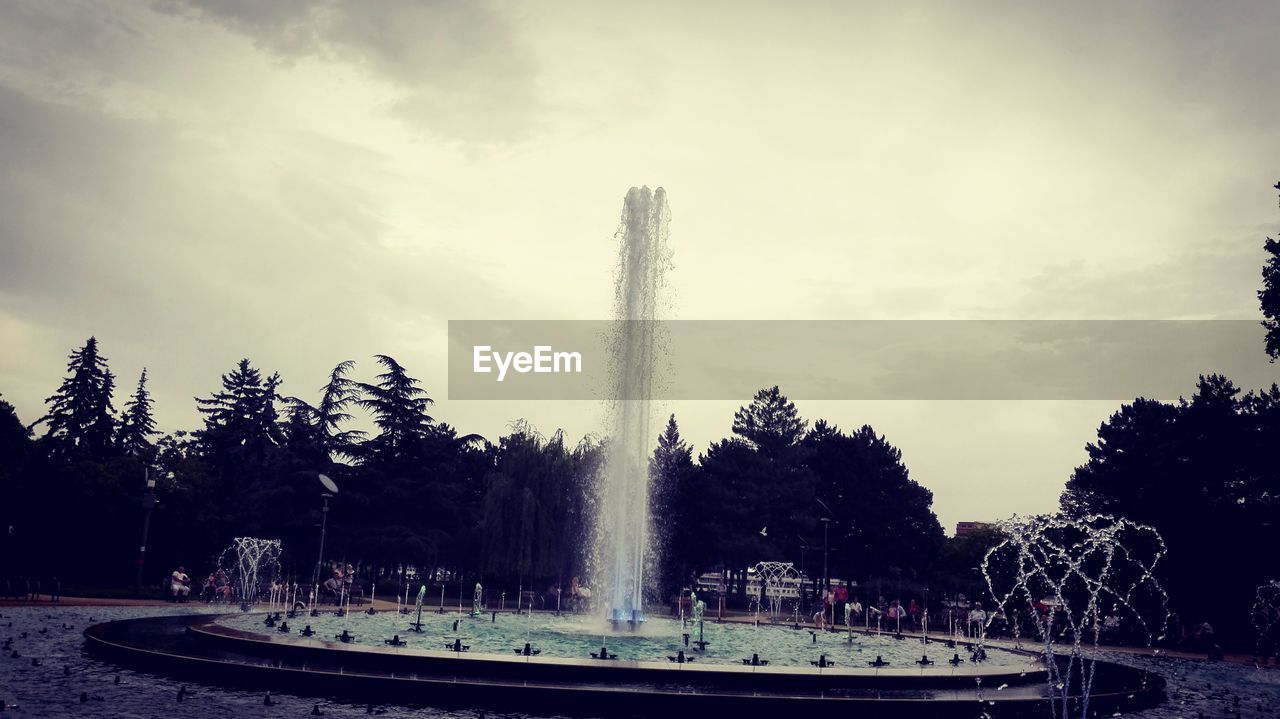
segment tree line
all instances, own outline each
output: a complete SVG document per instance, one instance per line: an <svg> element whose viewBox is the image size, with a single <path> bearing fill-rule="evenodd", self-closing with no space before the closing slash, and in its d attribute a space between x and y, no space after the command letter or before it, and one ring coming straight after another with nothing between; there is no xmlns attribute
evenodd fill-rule
<svg viewBox="0 0 1280 719"><path fill-rule="evenodd" d="M465 433L434 417L434 402L416 379L390 355L373 358L379 372L370 383L353 380L354 361L339 362L313 397L285 395L279 373L265 373L246 358L221 377L218 388L195 399L202 427L165 433L157 431L146 369L119 411L115 406L116 378L94 337L69 354L64 381L46 401L47 414L25 426L11 405L0 399L0 473L9 575L57 577L86 586L125 585L130 581L139 543L144 481L149 467L161 505L152 518L147 560L157 578L178 562L205 571L235 535L282 538L293 574L307 580L317 557L321 472L339 483L327 540L326 558L361 565L366 576L396 575L407 566L428 577L474 578L510 587L561 584L590 575L593 510L607 440L589 436L572 443L559 431L546 436L521 420L495 441ZM929 491L910 479L899 450L867 425L848 433L821 419L810 426L777 387L762 390L734 415L729 436L696 457L670 416L651 461L653 534L660 561L653 599L662 600L704 571L725 570L739 593L745 588L746 568L763 559L794 561L819 577L826 519L831 576L926 582L944 541ZM376 431L354 429L357 412L367 413Z"/></svg>
<svg viewBox="0 0 1280 719"><path fill-rule="evenodd" d="M307 582L317 556L321 472L339 482L326 554L385 581L410 566L423 577L478 580L497 587L547 587L590 575L591 516L608 441L589 436L573 444L560 431L546 436L520 420L495 441L459 431L434 417L434 403L416 379L390 356L375 356L378 373L368 384L352 379L353 361L339 362L312 399L285 395L281 378L241 359L209 394L195 399L204 426L162 434L156 428L145 369L119 411L114 404L115 378L94 337L69 355L65 379L46 402L47 414L24 426L11 405L0 398L0 483L8 576L58 576L75 586L101 588L131 584L139 539L145 469L150 466L162 507L153 515L148 560L156 580L178 562L206 571L235 535L282 538L291 574ZM681 436L676 416L669 417L651 456L651 510L657 554L653 601L664 601L705 571L724 571L731 596L744 597L748 568L761 559L792 561L816 582L826 553L829 574L879 591L983 594L976 568L1000 535L989 531L947 540L932 510L932 493L911 479L900 451L868 425L847 432L821 418L810 425L778 387L770 387L734 413L728 435L697 454ZM1140 398L1121 406L1087 447L1088 459L1068 480L1060 506L1066 515L1114 514L1160 530L1170 548L1159 575L1186 621L1213 618L1244 633L1249 617L1233 603L1279 572L1280 499L1280 388L1244 393L1223 376L1208 375L1191 398L1172 403ZM375 432L352 429L360 411L369 413Z"/></svg>

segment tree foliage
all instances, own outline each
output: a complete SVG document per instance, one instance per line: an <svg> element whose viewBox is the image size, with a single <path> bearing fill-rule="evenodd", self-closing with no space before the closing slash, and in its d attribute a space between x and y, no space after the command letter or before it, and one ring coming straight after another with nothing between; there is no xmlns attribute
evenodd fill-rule
<svg viewBox="0 0 1280 719"><path fill-rule="evenodd" d="M152 516L149 563L158 577L174 562L207 570L233 536L279 536L287 546L286 570L306 582L319 554L320 472L338 481L340 492L330 499L326 559L356 563L383 586L401 568L411 568L426 578L450 583L471 577L504 587L545 587L589 575L594 513L608 442L588 437L573 445L558 431L546 437L523 421L492 443L432 418L433 400L409 370L387 354L374 357L379 372L368 382L357 381L354 361L338 362L313 398L284 394L281 375L261 371L246 357L221 376L216 389L194 400L203 426L157 436L146 370L126 404L113 440L104 443L94 433L110 425L112 376L93 339L71 355L67 378L51 401L45 436L37 441L7 405L0 405L0 473L7 517L31 550L30 564L79 574L87 580L129 582L146 468L151 466L162 508ZM941 532L930 510L931 494L910 480L899 451L867 426L849 435L820 419L812 428L777 386L762 390L733 416L730 434L696 457L672 415L659 436L649 466L655 596L670 596L704 571L728 568L741 590L746 568L765 558L809 563L811 577L818 567L822 517L830 519L833 573L850 578L884 573L911 578L926 572L936 556ZM364 414L375 431L357 429ZM78 538L103 537L87 549ZM58 531L70 520L77 532Z"/></svg>
<svg viewBox="0 0 1280 719"><path fill-rule="evenodd" d="M1264 249L1268 255L1262 271L1263 285L1257 293L1264 319L1262 323L1266 331L1265 348L1273 363L1280 358L1280 242L1272 238L1266 238L1264 245ZM1280 182L1277 182L1274 189L1280 190Z"/></svg>
<svg viewBox="0 0 1280 719"><path fill-rule="evenodd" d="M1243 612L1223 611L1223 599L1248 595L1253 587L1280 570L1273 552L1258 550L1280 543L1280 466L1275 461L1275 449L1280 446L1280 387L1245 394L1221 375L1201 376L1195 395L1172 404L1140 398L1119 408L1098 430L1098 439L1087 446L1089 461L1075 470L1061 499L1062 510L1074 516L1101 513L1118 515L1153 527L1163 535L1170 551L1163 565L1165 585L1185 620L1202 621L1211 617L1235 631L1242 631Z"/></svg>
<svg viewBox="0 0 1280 719"><path fill-rule="evenodd" d="M693 556L690 550L697 541L693 511L697 503L695 473L692 449L681 437L674 413L659 438L649 465L651 534L654 538L656 555L653 562L659 570L659 596L669 596L690 581Z"/></svg>
<svg viewBox="0 0 1280 719"><path fill-rule="evenodd" d="M145 367L141 373L136 389L130 400L125 405L117 436L117 446L124 455L148 461L154 454L154 444L151 438L159 434L152 413L153 403L149 392L146 387L148 376Z"/></svg>
<svg viewBox="0 0 1280 719"><path fill-rule="evenodd" d="M56 392L45 400L49 408L47 414L36 421L35 425L45 424L46 430L41 439L51 454L69 458L104 460L112 453L116 422L112 396L114 389L114 376L109 369L106 358L100 355L96 338L91 336L82 347L68 355L67 374Z"/></svg>
<svg viewBox="0 0 1280 719"><path fill-rule="evenodd" d="M699 460L692 483L698 488L689 500L688 526L695 539L677 544L677 561L703 571L721 567L739 570L763 560L793 561L815 579L821 578L824 546L829 558L829 574L846 580L885 577L898 581L923 579L933 565L943 540L943 531L931 509L932 494L910 478L899 451L867 425L850 435L819 419L811 428L777 386L759 391L751 403L735 412L732 437L713 443ZM741 590L744 575L737 573L736 589ZM824 537L823 519L829 523Z"/></svg>

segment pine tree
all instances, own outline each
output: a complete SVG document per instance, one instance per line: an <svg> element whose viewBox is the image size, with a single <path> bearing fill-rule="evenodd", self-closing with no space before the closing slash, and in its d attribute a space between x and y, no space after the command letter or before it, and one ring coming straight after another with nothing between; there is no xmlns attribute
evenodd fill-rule
<svg viewBox="0 0 1280 719"><path fill-rule="evenodd" d="M321 388L320 402L314 406L296 397L287 398L289 412L288 433L291 444L313 444L326 455L335 455L353 458L358 454L358 444L367 434L360 430L344 430L340 427L353 418L348 409L360 400L360 385L346 376L355 364L353 360L344 360L333 369L325 386Z"/></svg>
<svg viewBox="0 0 1280 719"><path fill-rule="evenodd" d="M691 448L680 435L675 415L671 414L663 433L658 438L658 444L650 461L650 515L653 519L652 535L656 538L661 559L659 566L663 568L662 584L662 597L678 591L690 568L696 563L695 542L695 528L689 519L694 500L693 487L694 467Z"/></svg>
<svg viewBox="0 0 1280 719"><path fill-rule="evenodd" d="M152 413L152 399L146 387L148 376L145 367L141 373L135 392L130 401L126 403L117 436L117 445L125 455L146 460L154 455L155 447L150 438L158 433L155 428L155 423Z"/></svg>
<svg viewBox="0 0 1280 719"><path fill-rule="evenodd" d="M48 446L51 455L72 458L104 459L111 453L116 425L112 396L114 389L114 375L110 372L106 359L99 354L97 340L91 336L82 348L71 353L68 357L67 374L57 392L45 400L49 408L48 413L31 425L47 424L47 430L41 441Z"/></svg>
<svg viewBox="0 0 1280 719"><path fill-rule="evenodd" d="M394 359L385 355L377 355L375 360L385 368L385 373L377 375L375 384L359 383L359 387L365 396L357 403L372 414L380 432L371 442L373 451L387 458L424 436L434 420L427 412L433 401L419 385L419 381L407 375L406 370Z"/></svg>
<svg viewBox="0 0 1280 719"><path fill-rule="evenodd" d="M781 391L777 385L757 392L749 406L740 408L735 414L732 429L733 433L743 438L766 455L772 455L797 443L804 434L807 423L799 417L796 407Z"/></svg>
<svg viewBox="0 0 1280 719"><path fill-rule="evenodd" d="M277 372L264 379L247 358L239 361L235 370L222 376L222 391L213 393L208 399L196 398L198 409L205 417L205 429L202 436L207 448L217 455L233 451L244 456L261 456L268 448L279 445L284 440L275 403L280 399L277 390L282 380Z"/></svg>

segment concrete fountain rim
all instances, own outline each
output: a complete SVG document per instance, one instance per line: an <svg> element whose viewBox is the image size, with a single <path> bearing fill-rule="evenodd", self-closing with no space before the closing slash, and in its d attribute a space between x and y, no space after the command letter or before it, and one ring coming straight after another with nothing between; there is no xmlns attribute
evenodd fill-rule
<svg viewBox="0 0 1280 719"><path fill-rule="evenodd" d="M186 614L126 619L95 624L84 630L88 650L107 659L160 674L190 677L198 682L297 692L305 696L342 697L468 708L491 707L530 713L611 715L620 710L639 716L669 716L674 711L692 710L757 712L847 705L869 717L969 717L975 699L989 703L992 716L1039 716L1048 701L1040 690L1044 675L1026 677L1003 692L991 678L922 674L918 669L904 675L866 673L838 675L829 669L794 667L760 668L719 665L720 672L656 663L624 670L617 678L603 669L619 662L581 661L590 668L560 672L557 665L491 655L484 659L440 651L445 657L406 657L406 666L392 666L386 653L346 653L362 647L297 645L297 652L257 641L221 636L224 626L199 636L187 630L193 625L207 625L210 619L235 615ZM1129 710L1159 702L1165 683L1161 675L1101 661L1120 672L1123 684L1092 695L1098 706ZM460 667L499 668L493 672L456 672ZM357 656L378 658L363 664ZM147 637L156 629L159 642ZM246 645L261 651L244 652Z"/></svg>

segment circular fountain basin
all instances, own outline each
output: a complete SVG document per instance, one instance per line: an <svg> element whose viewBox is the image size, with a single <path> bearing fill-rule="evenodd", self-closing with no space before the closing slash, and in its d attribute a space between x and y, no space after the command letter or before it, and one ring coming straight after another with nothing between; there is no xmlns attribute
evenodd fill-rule
<svg viewBox="0 0 1280 719"><path fill-rule="evenodd" d="M863 716L973 716L976 703L992 716L1042 716L1047 704L1043 669L1032 655L988 648L989 662L952 666L944 661L955 651L936 641L921 649L919 641L860 636L840 653L848 635L819 634L816 646L810 633L778 627L719 625L705 656L686 650L696 661L682 664L666 659L682 639L669 637L659 619L647 624L641 633L603 636L616 661L571 655L602 640L592 627L553 617L498 617L498 621L449 615L424 616L422 635L407 630L411 618L397 615L296 617L286 635L262 624L265 614L227 616L165 617L106 623L85 630L90 649L118 660L199 679L329 696L529 712L654 716L676 711L851 710ZM1090 706L1128 711L1156 701L1163 685L1157 676L1115 665L1101 665ZM744 666L739 655L748 643L771 648L768 654L755 650L768 666ZM533 657L515 653L526 641L543 652ZM905 661L926 652L936 664L921 666ZM472 648L465 653L444 650L456 638ZM397 648L382 643L395 633L410 644ZM345 627L357 640L344 644L333 637ZM295 633L308 622L317 633L308 639ZM836 666L813 666L821 652ZM889 666L871 668L877 650ZM659 654L640 656L655 648Z"/></svg>

